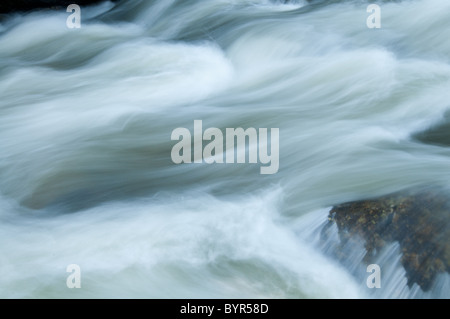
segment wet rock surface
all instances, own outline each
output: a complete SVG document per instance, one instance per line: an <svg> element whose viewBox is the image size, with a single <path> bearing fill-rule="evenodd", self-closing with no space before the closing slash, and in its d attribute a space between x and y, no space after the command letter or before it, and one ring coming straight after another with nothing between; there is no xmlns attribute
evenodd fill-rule
<svg viewBox="0 0 450 319"><path fill-rule="evenodd" d="M340 241L340 246L344 246L348 241L356 239L363 240L366 253L364 260L367 264L372 263L386 244L397 241L401 249L401 263L405 269L409 287L416 283L425 291L429 290L438 274L450 271L450 251L449 228L450 198L444 190L415 190L388 195L379 198L350 202L334 206L329 213L329 226L336 222ZM345 254L339 258L346 258Z"/></svg>

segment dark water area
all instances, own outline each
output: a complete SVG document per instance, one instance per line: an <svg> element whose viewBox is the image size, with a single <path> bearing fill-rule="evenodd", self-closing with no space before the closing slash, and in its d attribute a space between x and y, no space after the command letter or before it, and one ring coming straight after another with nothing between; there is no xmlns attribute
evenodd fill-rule
<svg viewBox="0 0 450 319"><path fill-rule="evenodd" d="M418 133L414 135L415 139L423 143L435 145L445 147L450 147L450 114L446 114L443 119L438 124L434 125L426 130Z"/></svg>

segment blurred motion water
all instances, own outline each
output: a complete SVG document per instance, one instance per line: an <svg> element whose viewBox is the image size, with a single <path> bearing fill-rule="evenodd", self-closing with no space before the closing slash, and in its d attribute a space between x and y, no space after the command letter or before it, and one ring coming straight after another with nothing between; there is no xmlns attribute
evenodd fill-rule
<svg viewBox="0 0 450 319"><path fill-rule="evenodd" d="M368 290L365 277L356 275L351 267L362 267L359 252L344 266L320 248L315 239L331 205L388 193L423 184L449 186L450 149L445 145L418 140L415 135L447 120L450 107L450 1L442 0L382 2L382 29L367 29L367 1L340 1L324 2L251 0L130 0L82 8L82 28L74 30L66 28L67 12L42 11L9 15L0 24L0 287L0 297L41 298L115 297L176 298L404 298L449 297L448 275L442 275L431 293L407 287L398 258L398 248L393 243L383 256L385 288ZM169 136L177 126L192 129L194 120L203 120L205 127L230 128L280 128L280 170L274 175L259 175L260 164L203 164L175 165L169 156L174 143ZM79 264L82 270L82 289L67 289L65 269L68 264Z"/></svg>

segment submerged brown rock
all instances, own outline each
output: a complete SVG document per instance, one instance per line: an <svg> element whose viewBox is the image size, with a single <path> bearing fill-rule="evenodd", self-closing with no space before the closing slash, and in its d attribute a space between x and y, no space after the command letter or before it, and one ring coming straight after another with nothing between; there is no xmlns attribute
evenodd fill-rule
<svg viewBox="0 0 450 319"><path fill-rule="evenodd" d="M362 238L367 252L365 258L366 263L370 263L387 243L397 241L400 246L402 255L401 262L406 271L409 286L416 283L425 291L429 290L438 274L450 271L450 242L449 238L450 202L449 196L444 191L424 190L420 191L411 191L393 194L377 198L346 203L332 207L329 216L329 223L336 223L342 245L352 238Z"/></svg>

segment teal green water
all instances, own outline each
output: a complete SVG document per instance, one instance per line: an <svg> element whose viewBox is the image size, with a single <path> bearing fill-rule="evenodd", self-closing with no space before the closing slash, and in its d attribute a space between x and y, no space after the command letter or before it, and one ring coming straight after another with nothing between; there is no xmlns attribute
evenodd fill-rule
<svg viewBox="0 0 450 319"><path fill-rule="evenodd" d="M82 8L82 29L73 30L66 27L67 12L42 12L9 16L0 23L0 271L0 296L26 298L123 298L366 298L448 297L448 276L440 278L434 290L428 293L406 287L395 246L386 252L386 288L374 292L366 287L366 283L321 250L312 239L326 220L327 208L333 204L389 193L419 184L449 186L449 148L415 138L416 134L442 122L450 106L450 43L448 39L450 3L445 0L380 2L382 29L367 29L367 1L335 1L327 5L310 5L302 1L282 2L263 0L158 1L124 1L116 5L107 2L91 8ZM276 175L260 175L260 164L196 164L176 165L171 161L172 131L179 126L193 130L194 120L202 120L204 128L280 128L280 169ZM77 263L82 269L82 289L66 288L66 266Z"/></svg>

